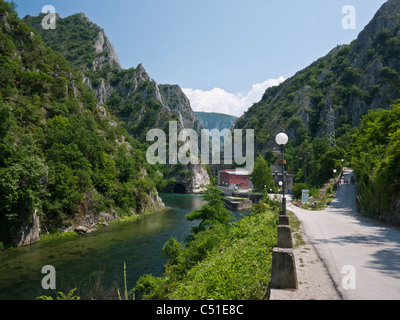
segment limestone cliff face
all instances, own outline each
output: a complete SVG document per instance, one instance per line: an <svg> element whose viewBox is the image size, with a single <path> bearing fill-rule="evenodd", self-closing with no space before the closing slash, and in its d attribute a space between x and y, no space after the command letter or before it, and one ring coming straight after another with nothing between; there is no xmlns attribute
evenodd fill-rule
<svg viewBox="0 0 400 320"><path fill-rule="evenodd" d="M192 109L189 101L178 85L160 85L149 76L141 63L136 68L122 69L119 59L114 46L107 36L104 30L92 21L83 12L63 19L57 14L57 28L51 32L46 32L41 26L42 16L34 17L28 16L23 19L31 24L42 37L45 43L53 49L60 52L81 73L84 83L91 87L95 93L100 107L106 108L110 113L128 124L130 132L143 142L145 139L147 130L157 127L166 128L169 121L178 121L178 129L189 128L199 131L201 126Z"/></svg>
<svg viewBox="0 0 400 320"><path fill-rule="evenodd" d="M102 29L98 34L95 45L94 45L96 53L98 54L102 53L106 53L106 55L103 55L94 59L92 68L94 72L103 68L107 65L109 65L114 68L122 69L120 63L118 56L112 43L105 34Z"/></svg>
<svg viewBox="0 0 400 320"><path fill-rule="evenodd" d="M199 164L197 165L193 165L192 168L192 179L188 187L190 192L193 193L200 193L206 190L204 186L209 185L211 182L207 172L204 166L204 165Z"/></svg>
<svg viewBox="0 0 400 320"><path fill-rule="evenodd" d="M187 128L193 129L199 133L202 127L200 122L197 118L191 107L189 100L178 85L159 85L160 101L165 108L169 109L174 117L178 122L178 129L182 129Z"/></svg>
<svg viewBox="0 0 400 320"><path fill-rule="evenodd" d="M19 233L14 242L14 245L19 246L24 246L33 244L39 241L40 237L40 222L39 217L37 214L37 210L33 213L32 218L32 222L30 223L23 223Z"/></svg>
<svg viewBox="0 0 400 320"><path fill-rule="evenodd" d="M179 131L185 128L192 129L199 133L202 128L191 107L190 102L178 85L160 85L149 76L142 64L139 64L136 68L132 68L121 72L121 76L116 80L112 78L106 79L101 79L100 84L93 87L100 105L107 105L110 111L120 119L129 124L131 133L141 141L145 141L147 131L154 128L168 129L169 121L177 121ZM90 79L86 79L87 83L92 86Z"/></svg>
<svg viewBox="0 0 400 320"><path fill-rule="evenodd" d="M177 183L173 185L168 186L163 192L172 193L170 192L187 193L192 194L201 193L206 190L205 186L209 185L211 182L206 169L203 164L188 164L187 166L173 165L169 165L169 172L165 178L168 179L174 178ZM177 186L183 187L182 191L177 191Z"/></svg>

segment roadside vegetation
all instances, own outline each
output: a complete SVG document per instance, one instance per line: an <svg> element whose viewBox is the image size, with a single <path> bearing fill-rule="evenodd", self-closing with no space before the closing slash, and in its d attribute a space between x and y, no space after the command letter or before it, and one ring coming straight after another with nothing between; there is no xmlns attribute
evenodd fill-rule
<svg viewBox="0 0 400 320"><path fill-rule="evenodd" d="M239 300L243 299L254 300L265 299L270 279L272 259L272 249L276 244L276 233L277 219L279 212L279 203L265 197L261 202L253 207L253 211L251 215L233 223L226 220L211 219L212 223L200 231L192 234L187 244L182 244L172 237L165 245L163 251L169 258L163 277L154 277L150 275L145 275L139 280L135 289L136 296L146 300L203 300L207 299L224 300ZM212 188L208 188L208 197L214 197L214 203L222 203L222 197ZM205 206L200 210L205 214L209 209Z"/></svg>
<svg viewBox="0 0 400 320"><path fill-rule="evenodd" d="M304 209L309 210L322 210L330 205L336 193L337 188L335 185L335 179L331 179L320 189L311 185L303 183L297 183L293 188L292 192L294 199L293 204ZM302 202L302 190L310 190L310 197L308 202Z"/></svg>
<svg viewBox="0 0 400 320"><path fill-rule="evenodd" d="M400 103L398 103L388 110L381 109L372 111L364 117L360 126L357 130L353 137L354 141L351 150L352 166L355 172L358 182L359 195L358 199L362 208L366 215L383 218L389 220L400 221L398 205L400 200Z"/></svg>

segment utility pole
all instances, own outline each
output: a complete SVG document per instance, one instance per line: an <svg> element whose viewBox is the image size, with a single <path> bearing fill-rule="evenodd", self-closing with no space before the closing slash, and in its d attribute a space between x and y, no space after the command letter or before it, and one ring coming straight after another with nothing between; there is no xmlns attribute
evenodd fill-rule
<svg viewBox="0 0 400 320"><path fill-rule="evenodd" d="M336 146L336 138L335 121L335 117L333 108L330 105L330 109L327 115L327 119L326 123L328 127L328 133L331 147Z"/></svg>

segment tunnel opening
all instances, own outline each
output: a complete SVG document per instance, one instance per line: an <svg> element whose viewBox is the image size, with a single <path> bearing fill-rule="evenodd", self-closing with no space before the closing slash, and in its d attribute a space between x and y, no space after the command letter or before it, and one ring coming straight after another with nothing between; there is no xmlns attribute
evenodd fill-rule
<svg viewBox="0 0 400 320"><path fill-rule="evenodd" d="M175 185L173 189L174 194L175 193L182 194L186 194L186 187L182 184L179 183Z"/></svg>

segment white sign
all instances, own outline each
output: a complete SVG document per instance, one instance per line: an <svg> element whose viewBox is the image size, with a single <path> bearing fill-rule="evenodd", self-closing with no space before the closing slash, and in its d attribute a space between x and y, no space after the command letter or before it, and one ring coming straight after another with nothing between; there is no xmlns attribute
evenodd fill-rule
<svg viewBox="0 0 400 320"><path fill-rule="evenodd" d="M309 192L311 191L303 189L302 192L302 202L309 202Z"/></svg>

